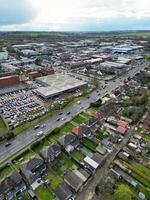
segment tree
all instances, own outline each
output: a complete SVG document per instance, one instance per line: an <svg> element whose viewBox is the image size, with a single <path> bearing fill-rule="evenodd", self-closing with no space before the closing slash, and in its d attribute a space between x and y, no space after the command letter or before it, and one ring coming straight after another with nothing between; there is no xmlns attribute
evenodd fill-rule
<svg viewBox="0 0 150 200"><path fill-rule="evenodd" d="M117 189L116 189L114 193L116 200L131 200L132 198L132 192L129 187L128 185L120 184Z"/></svg>

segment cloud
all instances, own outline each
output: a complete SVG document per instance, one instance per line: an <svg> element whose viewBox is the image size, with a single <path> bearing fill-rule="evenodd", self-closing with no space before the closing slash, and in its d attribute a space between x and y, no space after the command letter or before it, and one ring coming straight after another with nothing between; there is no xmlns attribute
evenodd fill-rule
<svg viewBox="0 0 150 200"><path fill-rule="evenodd" d="M120 30L137 29L144 26L146 30L150 27L149 20L150 19L149 0L85 0L0 0L0 30L43 30L70 31L74 30L79 31L86 30L90 31L91 30L108 30L112 29Z"/></svg>
<svg viewBox="0 0 150 200"><path fill-rule="evenodd" d="M0 25L4 25L21 24L26 23L30 21L35 17L36 13L36 12L31 5L30 0L0 0Z"/></svg>

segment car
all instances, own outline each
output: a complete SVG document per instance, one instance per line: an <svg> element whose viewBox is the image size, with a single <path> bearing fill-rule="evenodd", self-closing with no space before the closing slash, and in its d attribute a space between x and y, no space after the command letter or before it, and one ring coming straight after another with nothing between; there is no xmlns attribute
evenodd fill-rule
<svg viewBox="0 0 150 200"><path fill-rule="evenodd" d="M39 128L40 126L41 125L38 125L34 126L34 128L35 130Z"/></svg>
<svg viewBox="0 0 150 200"><path fill-rule="evenodd" d="M12 143L8 142L5 144L5 147L9 147L11 144Z"/></svg>
<svg viewBox="0 0 150 200"><path fill-rule="evenodd" d="M57 118L56 121L60 121L60 118Z"/></svg>
<svg viewBox="0 0 150 200"><path fill-rule="evenodd" d="M79 104L81 104L81 101L76 102Z"/></svg>
<svg viewBox="0 0 150 200"><path fill-rule="evenodd" d="M62 117L62 121L65 121L66 120L65 116L63 119Z"/></svg>
<svg viewBox="0 0 150 200"><path fill-rule="evenodd" d="M81 106L80 105L80 109L83 109L85 107Z"/></svg>
<svg viewBox="0 0 150 200"><path fill-rule="evenodd" d="M91 96L87 96L88 100L90 97Z"/></svg>
<svg viewBox="0 0 150 200"><path fill-rule="evenodd" d="M72 112L67 112L67 115L70 115L71 113Z"/></svg>
<svg viewBox="0 0 150 200"><path fill-rule="evenodd" d="M64 112L60 112L59 115L62 115L63 113Z"/></svg>
<svg viewBox="0 0 150 200"><path fill-rule="evenodd" d="M44 136L42 135L44 134L43 131L39 131L36 135L38 137Z"/></svg>

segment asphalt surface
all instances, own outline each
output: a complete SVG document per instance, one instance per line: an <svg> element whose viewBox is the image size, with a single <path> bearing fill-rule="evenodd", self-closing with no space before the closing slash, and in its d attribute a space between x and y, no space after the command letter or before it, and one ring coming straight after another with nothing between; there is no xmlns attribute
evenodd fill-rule
<svg viewBox="0 0 150 200"><path fill-rule="evenodd" d="M88 108L91 102L94 102L99 98L103 97L106 93L110 94L112 90L113 90L121 85L129 76L132 77L138 72L142 69L149 65L149 63L145 63L143 64L138 65L134 68L133 68L125 74L114 80L109 81L107 85L106 84L106 88L102 89L102 86L105 85L104 81L100 81L100 85L98 89L90 94L89 93L90 98L85 97L81 100L81 104L76 103L72 106L65 108L60 111L64 113L60 116L59 114L55 114L55 115L42 122L41 122L40 126L44 124L46 126L35 131L34 127L31 128L25 131L21 134L16 137L12 140L11 141L11 145L5 148L5 144L1 144L0 147L0 162L4 162L15 154L20 151L27 146L37 139L37 138L36 134L41 130L43 131L45 135L49 132L55 128L60 126L66 122L71 120L74 116ZM59 118L65 118L64 122L63 120L58 121L56 120ZM71 112L71 114L67 116L67 112Z"/></svg>

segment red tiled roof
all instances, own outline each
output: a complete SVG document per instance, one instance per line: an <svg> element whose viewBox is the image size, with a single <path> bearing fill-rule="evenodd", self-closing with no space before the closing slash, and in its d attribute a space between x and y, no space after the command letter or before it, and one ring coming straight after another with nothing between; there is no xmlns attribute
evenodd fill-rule
<svg viewBox="0 0 150 200"><path fill-rule="evenodd" d="M79 136L79 127L77 126L78 127L74 127L71 131L74 135Z"/></svg>
<svg viewBox="0 0 150 200"><path fill-rule="evenodd" d="M120 134L125 134L125 133L127 129L121 126L118 126L117 128L117 132L122 133Z"/></svg>
<svg viewBox="0 0 150 200"><path fill-rule="evenodd" d="M125 128L128 124L128 122L123 120L118 120L117 125Z"/></svg>

